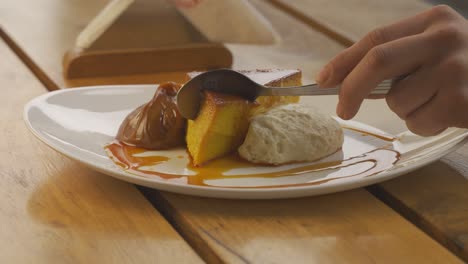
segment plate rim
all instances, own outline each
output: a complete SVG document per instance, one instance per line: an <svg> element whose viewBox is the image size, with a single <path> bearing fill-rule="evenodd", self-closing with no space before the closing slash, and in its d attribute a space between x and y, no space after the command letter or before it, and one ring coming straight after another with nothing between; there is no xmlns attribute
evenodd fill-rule
<svg viewBox="0 0 468 264"><path fill-rule="evenodd" d="M163 191L168 191L182 194L216 198L243 199L275 199L294 198L319 195L338 192L363 187L394 178L410 172L436 161L447 154L457 149L468 141L468 137L463 137L452 142L449 147L439 152L434 152L430 155L426 155L422 158L418 160L416 164L411 164L392 170L382 172L374 177L360 178L352 182L343 182L337 181L325 186L315 185L307 185L284 187L254 188L244 188L190 185L177 183L166 181L156 178L148 178L132 174L125 171L113 164L114 168L99 165L98 163L82 159L73 155L74 154L62 148L53 141L43 137L41 133L34 128L28 114L31 108L39 102L45 102L47 98L64 93L71 93L81 90L107 89L111 88L118 89L133 89L138 88L142 89L153 88L158 84L127 84L125 85L102 85L79 87L57 90L40 95L32 99L24 105L23 114L23 119L27 127L35 137L52 149L65 156L103 174L131 183ZM365 125L386 133L378 128L362 123ZM360 124L362 122L352 121Z"/></svg>

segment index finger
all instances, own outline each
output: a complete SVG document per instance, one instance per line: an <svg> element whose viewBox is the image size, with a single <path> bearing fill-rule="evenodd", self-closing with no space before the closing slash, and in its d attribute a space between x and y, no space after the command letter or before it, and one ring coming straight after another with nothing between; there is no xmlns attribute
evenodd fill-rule
<svg viewBox="0 0 468 264"><path fill-rule="evenodd" d="M410 74L420 67L426 62L437 56L441 51L436 46L427 44L432 36L428 34L417 35L406 37L372 48L345 79L341 85L339 101L337 112L339 116L345 119L349 119L353 117L359 109L362 102L379 83L386 79Z"/></svg>
<svg viewBox="0 0 468 264"><path fill-rule="evenodd" d="M370 32L362 39L337 55L325 66L319 74L316 80L320 87L334 87L341 83L352 70L373 47L401 38L421 33L429 26L429 20L428 18L431 11L429 10L412 17L407 18L390 25L378 28Z"/></svg>

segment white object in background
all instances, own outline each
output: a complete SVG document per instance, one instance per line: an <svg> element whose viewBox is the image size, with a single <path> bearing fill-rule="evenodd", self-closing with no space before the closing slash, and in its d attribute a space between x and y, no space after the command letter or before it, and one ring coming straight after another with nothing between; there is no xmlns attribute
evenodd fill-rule
<svg viewBox="0 0 468 264"><path fill-rule="evenodd" d="M171 0L182 14L203 34L211 41L216 42L238 43L251 44L274 44L278 38L270 23L246 0ZM112 0L106 6L85 28L78 36L75 45L77 48L84 49L89 48L112 24L135 0ZM151 0L154 1L168 1L166 0Z"/></svg>
<svg viewBox="0 0 468 264"><path fill-rule="evenodd" d="M215 42L253 44L273 44L278 40L278 36L269 22L246 0L172 0L180 12L204 35L210 40Z"/></svg>
<svg viewBox="0 0 468 264"><path fill-rule="evenodd" d="M133 0L111 0L106 6L85 28L79 35L77 38L75 45L77 48L84 49L89 48L94 41L105 32L120 15L135 1Z"/></svg>

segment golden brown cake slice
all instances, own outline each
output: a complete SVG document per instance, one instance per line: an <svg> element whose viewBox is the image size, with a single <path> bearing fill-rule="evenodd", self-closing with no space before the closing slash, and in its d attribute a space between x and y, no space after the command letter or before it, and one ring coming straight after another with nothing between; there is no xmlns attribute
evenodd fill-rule
<svg viewBox="0 0 468 264"><path fill-rule="evenodd" d="M268 86L275 87L280 87L297 86L302 85L302 74L300 70L291 70L272 69L268 70L242 71L239 71L248 76L253 80L258 83ZM282 104L297 103L299 100L299 96L259 96L256 101L258 104L257 106L252 108L250 116L265 112L274 106Z"/></svg>
<svg viewBox="0 0 468 264"><path fill-rule="evenodd" d="M198 166L202 165L207 162L235 151L242 144L248 128L250 116L264 112L274 106L281 104L298 102L299 97L295 96L260 96L255 103L250 102L240 97L212 92L205 92L205 97L202 103L198 117L194 120L189 120L188 123L186 139L187 141L187 148L192 158L193 165ZM241 72L260 84L276 87L301 85L301 72L298 70L256 70L252 71L241 71ZM192 78L199 73L191 73L188 75Z"/></svg>
<svg viewBox="0 0 468 264"><path fill-rule="evenodd" d="M186 141L187 139L187 147L192 159L194 165L198 166L208 161L234 151L241 145L245 137L248 127L248 118L251 107L256 104L245 99L235 96L217 93L209 91L204 92L205 97L200 109L200 113L195 121L189 120Z"/></svg>

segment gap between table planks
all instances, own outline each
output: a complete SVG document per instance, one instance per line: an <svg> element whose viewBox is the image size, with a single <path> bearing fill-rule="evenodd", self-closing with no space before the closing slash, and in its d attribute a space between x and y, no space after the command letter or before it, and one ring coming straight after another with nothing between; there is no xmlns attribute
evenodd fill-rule
<svg viewBox="0 0 468 264"><path fill-rule="evenodd" d="M361 189L336 194L297 199L269 201L248 201L194 198L188 198L181 195L155 192L144 188L145 194L179 231L208 262L249 263L446 263L460 261L445 253L440 246L379 201Z"/></svg>
<svg viewBox="0 0 468 264"><path fill-rule="evenodd" d="M368 188L372 193L389 205L464 260L468 262L468 144L455 152L448 155L443 159L422 169L399 178ZM313 1L297 0L293 1L281 0L268 0L275 5L313 27L325 28L324 33L331 32L330 36L338 40L344 40L343 44L348 45L358 40L371 30L379 26L391 23L398 19L416 14L431 7L428 3L422 1L408 0L387 1L383 0L367 1L358 0L342 1L319 0ZM458 1L426 1L430 2L443 2L447 4L453 3L460 8ZM363 4L368 1L368 5Z"/></svg>
<svg viewBox="0 0 468 264"><path fill-rule="evenodd" d="M175 261L179 263L201 263L200 258L172 227L133 186L93 171L53 151L35 138L27 129L22 118L23 107L28 100L47 91L11 50L0 39L0 79L2 95L0 99L0 147L2 151L0 161L0 237L0 263L147 263Z"/></svg>
<svg viewBox="0 0 468 264"><path fill-rule="evenodd" d="M297 241L298 232L304 233L299 236L306 246L324 243L331 246L322 252L303 247L296 251L301 256L332 260L340 249L352 258L384 261L387 255L382 253L382 246L399 247L392 257L397 258L418 258L412 254L422 249L434 255L433 261L450 256L446 251L361 189L355 191L321 197L284 201L256 202L249 206L250 202L207 200L159 193L151 190L149 192L163 199L152 199L163 204L155 206L179 220L172 223L177 226L182 226L183 235L204 245L213 245L212 249L203 249L209 252L204 257L213 257L217 259L230 254L214 246L213 239L238 250L246 258L259 260L268 256L242 248L244 242L255 242L258 249L268 249L265 254L270 254L272 249L284 254L296 250L288 244ZM13 38L13 42L31 58L32 67L43 70L59 88L67 85L61 77L61 57L64 51L70 47L75 35L88 20L97 12L104 2L97 2L81 4L49 0L30 2L26 5L37 5L24 9L25 2L8 3L7 12L1 13L1 21ZM259 66L276 66L301 67L309 80L323 63L335 54L342 47L319 34L313 33L307 27L288 18L261 1L255 1L256 5L271 18L276 27L280 27L284 43L270 48L235 45L229 45L235 56L235 66L245 68ZM225 212L223 205L236 205L233 214L245 214L244 207L253 212L260 210L274 212L271 219L260 218L252 222L246 217L244 226L250 230L249 223L264 225L267 230L268 236L255 236L255 232L242 232L242 225L238 235L234 229L206 234L223 218L217 218L207 223L203 229L198 229L193 223L203 224L204 215L192 211L200 204L200 199L206 207L202 213L208 212L213 215ZM154 75L122 77L115 79L101 79L81 80L81 84L92 84L99 83L135 81L143 82L154 81ZM281 229L275 224L268 224L276 221L275 217L286 218L295 230ZM326 211L326 215L294 220L301 211L307 214ZM389 226L399 227L396 230L386 228L388 219L378 218L376 223L368 213L372 216L389 215L391 220ZM279 202L291 210L289 215L274 210ZM287 238L274 245L270 244L271 234ZM354 214L342 206L343 201L358 209ZM406 237L402 232L414 235L415 242L406 244ZM31 18L38 30L30 31L27 25L32 23ZM316 229L307 229L310 225L324 231L317 237ZM362 225L358 232L352 231L354 224ZM337 251L333 251L333 239L338 240ZM294 226L302 221L308 222L305 226ZM350 230L340 228L340 224L347 225ZM372 230L367 230L366 225L372 226ZM36 10L32 14L24 10ZM315 47L314 51L310 52L310 47ZM225 237L226 232L233 237ZM235 260L227 256L225 260ZM361 256L351 252L360 252ZM354 245L355 240L361 242ZM186 205L181 207L181 202Z"/></svg>

